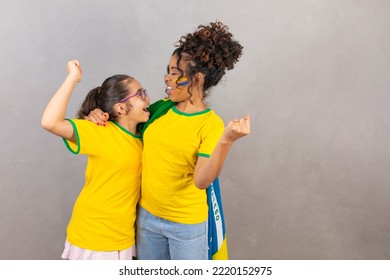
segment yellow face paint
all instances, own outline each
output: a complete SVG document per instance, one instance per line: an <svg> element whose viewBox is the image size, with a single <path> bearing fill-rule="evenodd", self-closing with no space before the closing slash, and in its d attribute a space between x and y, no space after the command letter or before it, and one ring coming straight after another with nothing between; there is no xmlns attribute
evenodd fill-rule
<svg viewBox="0 0 390 280"><path fill-rule="evenodd" d="M183 77L181 78L176 81L176 85L179 86L183 86L189 83L187 78L185 77Z"/></svg>

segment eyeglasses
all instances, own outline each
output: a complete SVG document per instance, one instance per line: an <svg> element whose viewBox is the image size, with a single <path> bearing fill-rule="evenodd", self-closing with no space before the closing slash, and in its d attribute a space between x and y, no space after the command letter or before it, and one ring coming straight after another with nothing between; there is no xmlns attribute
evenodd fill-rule
<svg viewBox="0 0 390 280"><path fill-rule="evenodd" d="M119 101L119 103L125 102L126 101L135 96L139 95L143 101L146 101L146 99L148 96L147 90L142 88L140 89L136 92L136 93L129 96Z"/></svg>

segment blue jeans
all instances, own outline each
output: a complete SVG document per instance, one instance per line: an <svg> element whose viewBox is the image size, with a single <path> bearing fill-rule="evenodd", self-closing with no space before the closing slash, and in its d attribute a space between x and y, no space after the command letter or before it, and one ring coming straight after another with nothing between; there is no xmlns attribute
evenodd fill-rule
<svg viewBox="0 0 390 280"><path fill-rule="evenodd" d="M199 224L184 224L172 222L155 216L150 213L141 207L138 208L137 225L137 254L139 260L208 260L207 221Z"/></svg>

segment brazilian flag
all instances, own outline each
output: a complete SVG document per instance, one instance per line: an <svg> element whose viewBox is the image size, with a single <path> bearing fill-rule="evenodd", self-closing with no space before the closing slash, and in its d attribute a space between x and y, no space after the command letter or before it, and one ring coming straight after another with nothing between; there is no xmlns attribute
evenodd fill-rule
<svg viewBox="0 0 390 280"><path fill-rule="evenodd" d="M211 184L207 189L207 197L209 210L208 211L208 227L209 249L209 260L228 260L228 253L226 237L226 232L222 202L218 176Z"/></svg>

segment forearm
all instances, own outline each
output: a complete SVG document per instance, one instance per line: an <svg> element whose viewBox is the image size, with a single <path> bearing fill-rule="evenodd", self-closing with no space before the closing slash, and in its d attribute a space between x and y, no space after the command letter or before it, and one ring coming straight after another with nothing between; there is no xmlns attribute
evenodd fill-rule
<svg viewBox="0 0 390 280"><path fill-rule="evenodd" d="M197 187L201 189L206 189L219 175L222 169L223 165L231 147L236 140L250 133L250 119L249 114L242 119L230 121L228 125L225 129L210 158L199 158L195 168L194 177L194 182Z"/></svg>
<svg viewBox="0 0 390 280"><path fill-rule="evenodd" d="M64 82L51 99L48 104L43 114L41 119L41 123L42 127L50 132L59 136L67 138L71 136L70 131L68 127L69 122L65 121L66 110L69 102L70 97L78 81L73 75L68 75Z"/></svg>
<svg viewBox="0 0 390 280"><path fill-rule="evenodd" d="M205 189L214 181L216 177L218 177L222 169L233 142L225 140L221 138L217 144L213 152L209 158L205 158L198 162L194 175L194 182L196 186L200 189Z"/></svg>

